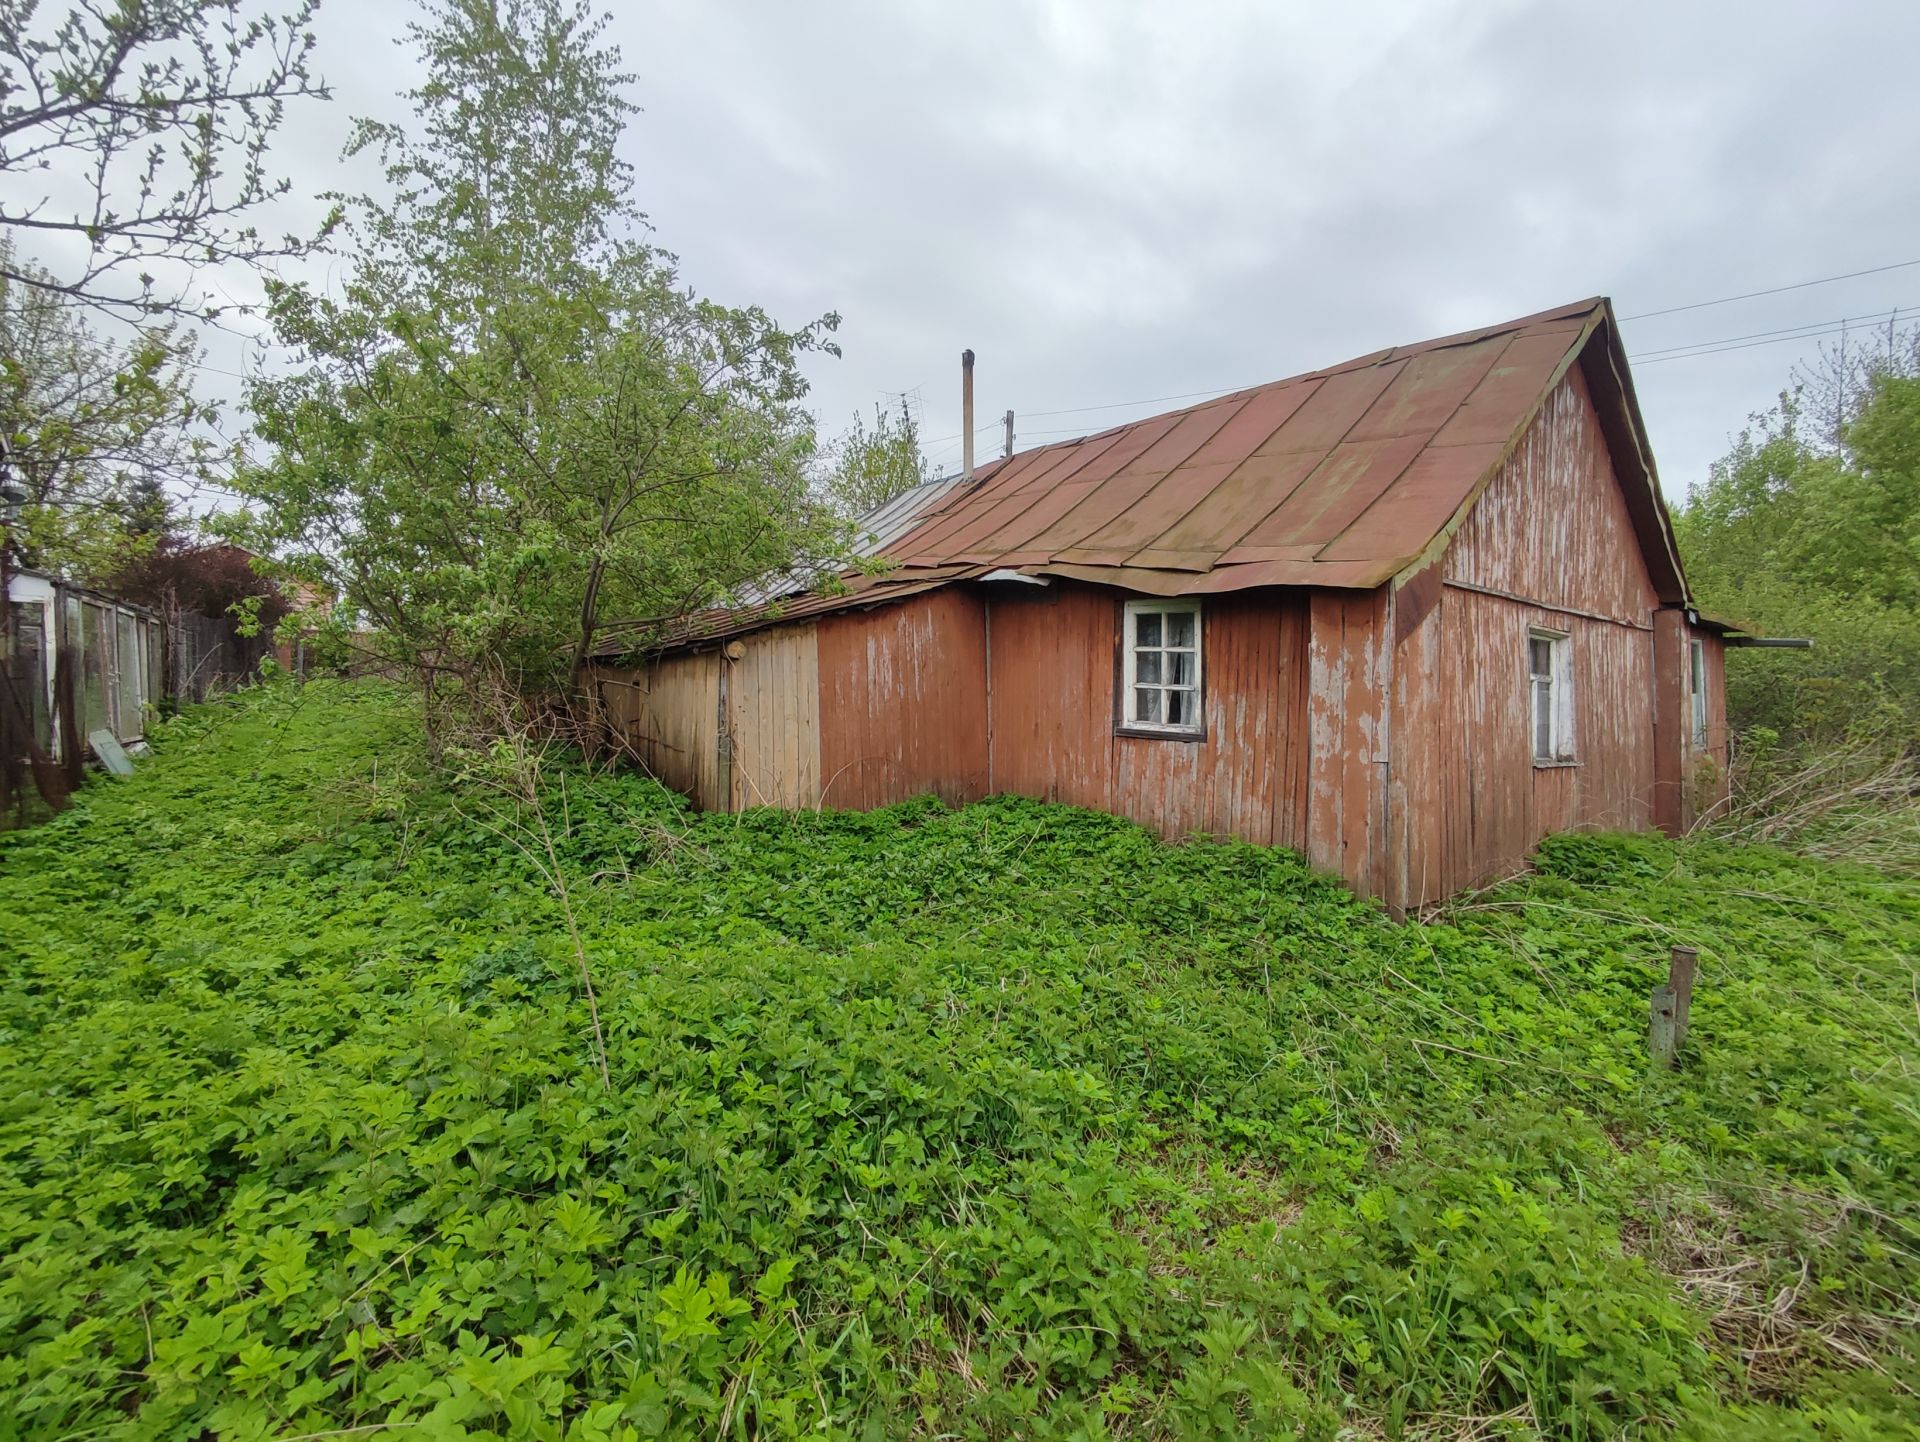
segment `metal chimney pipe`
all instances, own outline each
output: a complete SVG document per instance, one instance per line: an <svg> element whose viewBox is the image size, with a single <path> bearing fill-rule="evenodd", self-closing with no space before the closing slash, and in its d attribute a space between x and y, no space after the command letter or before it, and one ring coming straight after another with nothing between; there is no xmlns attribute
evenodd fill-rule
<svg viewBox="0 0 1920 1442"><path fill-rule="evenodd" d="M970 484L974 478L974 352L969 348L962 352L963 390L963 480Z"/></svg>

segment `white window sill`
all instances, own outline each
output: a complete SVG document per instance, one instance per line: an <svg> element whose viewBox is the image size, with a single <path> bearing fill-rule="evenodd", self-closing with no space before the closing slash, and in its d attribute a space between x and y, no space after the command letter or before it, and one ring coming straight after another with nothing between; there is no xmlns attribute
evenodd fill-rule
<svg viewBox="0 0 1920 1442"><path fill-rule="evenodd" d="M1534 769L1566 769L1577 768L1582 764L1576 759L1569 758L1548 760L1536 758L1532 762Z"/></svg>

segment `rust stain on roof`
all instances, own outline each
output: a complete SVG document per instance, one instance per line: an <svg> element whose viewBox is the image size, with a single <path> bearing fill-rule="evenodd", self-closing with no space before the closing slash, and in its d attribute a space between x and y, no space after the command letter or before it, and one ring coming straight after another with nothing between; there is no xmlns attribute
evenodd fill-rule
<svg viewBox="0 0 1920 1442"><path fill-rule="evenodd" d="M1091 579L1109 571L1115 585L1139 585L1143 573L1157 573L1152 590L1228 590L1265 584L1377 585L1421 552L1469 498L1605 312L1597 299L1480 331L1380 352L1354 361L1019 455L982 470L974 487L957 489L888 551L903 578L926 567L957 564L1047 570Z"/></svg>
<svg viewBox="0 0 1920 1442"><path fill-rule="evenodd" d="M772 617L763 608L691 618L682 643L849 606L870 605L1001 569L1095 581L1153 594L1209 594L1266 585L1375 588L1438 550L1551 391L1595 335L1605 329L1609 356L1618 346L1607 301L1594 299L1487 328L1392 349L1083 437L1034 449L980 468L974 484L954 486L884 547L895 568L883 577L854 577L848 593L795 599ZM1654 541L1668 523L1649 469L1650 496L1634 501ZM1629 425L1640 424L1628 392Z"/></svg>

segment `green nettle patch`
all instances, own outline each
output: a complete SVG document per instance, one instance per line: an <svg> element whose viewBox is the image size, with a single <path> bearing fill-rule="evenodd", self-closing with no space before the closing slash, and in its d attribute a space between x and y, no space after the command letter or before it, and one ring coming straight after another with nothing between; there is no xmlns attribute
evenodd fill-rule
<svg viewBox="0 0 1920 1442"><path fill-rule="evenodd" d="M71 813L0 843L0 1436L53 1437L1599 1437L1920 1438L1911 1327L1920 1308L1918 885L1765 849L1593 835L1550 841L1534 877L1401 927L1284 854L1237 845L1164 845L1117 819L1007 798L953 812L924 801L869 815L688 817L669 793L633 775L554 774L545 795L604 1023L610 1088L602 1082L575 954L548 882L472 796L427 768L405 698L373 685L259 690L168 724L134 781L92 785ZM1675 940L1702 951L1690 1046L1673 1074L1647 1069L1647 997Z"/></svg>

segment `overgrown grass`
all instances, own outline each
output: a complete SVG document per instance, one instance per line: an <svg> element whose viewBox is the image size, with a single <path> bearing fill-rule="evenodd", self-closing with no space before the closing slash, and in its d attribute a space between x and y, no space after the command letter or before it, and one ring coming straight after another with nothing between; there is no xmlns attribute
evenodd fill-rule
<svg viewBox="0 0 1920 1442"><path fill-rule="evenodd" d="M558 777L546 797L599 994L612 1086L603 1087L563 917L533 864L474 819L475 800L428 779L404 702L374 686L264 690L172 723L135 781L91 786L73 812L0 846L0 1436L529 1437L1683 1436L1917 1438L1916 1307L1920 887L1864 869L1716 842L1570 836L1544 848L1537 877L1463 904L1439 925L1397 927L1284 854L1235 845L1162 846L1121 820L1017 800L850 815L682 818L669 796L637 777ZM1702 949L1689 1055L1675 1074L1647 1072L1646 1001L1675 939Z"/></svg>

